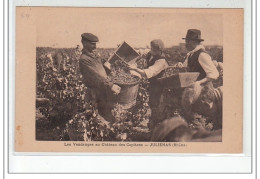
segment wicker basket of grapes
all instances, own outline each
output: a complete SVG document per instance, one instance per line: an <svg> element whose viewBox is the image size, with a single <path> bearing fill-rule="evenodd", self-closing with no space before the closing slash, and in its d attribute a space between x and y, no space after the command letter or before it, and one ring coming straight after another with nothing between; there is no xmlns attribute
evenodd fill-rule
<svg viewBox="0 0 260 179"><path fill-rule="evenodd" d="M170 67L166 69L162 77L158 79L162 85L166 88L177 88L181 87L183 88L188 86L195 82L199 76L199 73L197 72L187 72L187 68L183 67Z"/></svg>

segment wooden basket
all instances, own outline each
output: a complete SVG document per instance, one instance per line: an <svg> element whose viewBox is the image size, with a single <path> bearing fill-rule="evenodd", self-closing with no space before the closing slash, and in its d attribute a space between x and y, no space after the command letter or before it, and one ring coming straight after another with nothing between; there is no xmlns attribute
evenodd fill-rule
<svg viewBox="0 0 260 179"><path fill-rule="evenodd" d="M126 64L129 63L130 63L139 57L139 55L130 45L125 42L123 42L115 51L112 56L110 56L109 60L108 58L108 62L111 64L115 64L115 62L119 60L120 61Z"/></svg>

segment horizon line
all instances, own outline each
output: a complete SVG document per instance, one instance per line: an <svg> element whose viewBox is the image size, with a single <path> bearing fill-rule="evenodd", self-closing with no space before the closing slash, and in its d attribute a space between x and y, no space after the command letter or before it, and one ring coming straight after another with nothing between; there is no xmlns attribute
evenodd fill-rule
<svg viewBox="0 0 260 179"><path fill-rule="evenodd" d="M72 48L76 48L77 46L78 45L71 47L60 47L46 46L36 46L36 48L70 48L68 49ZM205 47L210 46L218 46L223 47L223 45L215 44L207 44L209 45L204 45ZM100 49L105 48L106 49L107 48L114 49L118 47L98 47L95 49ZM181 45L173 45L169 47L164 47L167 48L178 47ZM138 49L142 48L147 49L147 47L131 47L137 49Z"/></svg>

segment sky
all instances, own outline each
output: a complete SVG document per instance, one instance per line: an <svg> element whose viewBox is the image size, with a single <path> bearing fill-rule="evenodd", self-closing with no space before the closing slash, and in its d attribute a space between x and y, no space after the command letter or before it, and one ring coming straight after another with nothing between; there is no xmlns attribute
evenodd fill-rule
<svg viewBox="0 0 260 179"><path fill-rule="evenodd" d="M125 41L133 47L136 48L145 47L150 44L150 41L154 39L161 39L167 48L184 42L183 37L185 37L188 29L197 29L201 30L204 45L223 45L223 36L222 31L223 27L221 14L197 13L185 13L176 11L172 11L169 9L156 11L156 9L147 9L122 8L118 9L102 8L40 8L35 11L37 32L37 47L52 47L65 48L76 47L77 45L81 45L81 34L87 32L95 34L99 38L100 42L96 46L100 48L115 48L119 44Z"/></svg>

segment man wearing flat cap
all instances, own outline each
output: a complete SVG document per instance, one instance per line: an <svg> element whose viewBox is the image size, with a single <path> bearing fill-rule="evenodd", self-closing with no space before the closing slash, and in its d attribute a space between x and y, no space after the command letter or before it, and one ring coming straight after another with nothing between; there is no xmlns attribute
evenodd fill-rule
<svg viewBox="0 0 260 179"><path fill-rule="evenodd" d="M83 45L82 55L81 55L79 63L80 71L82 73L83 79L83 83L89 88L92 95L92 100L93 102L94 100L97 105L98 113L107 120L110 121L113 119L111 112L112 107L109 105L109 101L108 97L109 97L114 94L119 94L121 89L118 85L114 84L109 80L108 79L107 74L104 68L103 64L99 58L96 58L93 52L96 48L96 43L100 41L99 40L98 37L90 33L84 33L81 35L82 39L81 41Z"/></svg>
<svg viewBox="0 0 260 179"><path fill-rule="evenodd" d="M163 92L163 86L159 83L158 78L162 77L164 70L168 67L168 63L165 58L165 56L163 52L164 48L164 44L161 39L156 39L151 41L150 46L151 44L151 50L148 54L145 60L147 65L144 69L140 69L134 66L130 66L129 68L137 72L143 76L143 77L148 79L150 83L149 92L150 95L149 100L149 105L152 111L149 126L150 128L154 128L154 127L160 120L162 118L161 113L161 109L159 108L160 102L161 97Z"/></svg>
<svg viewBox="0 0 260 179"><path fill-rule="evenodd" d="M212 80L214 80L218 78L219 74L210 56L206 51L204 46L200 43L205 40L201 38L201 31L196 29L189 29L185 38L185 45L187 50L189 51L186 57L185 61L183 65L188 67L189 72L199 72L200 74L196 82L197 84L202 85L207 85L213 87L212 84Z"/></svg>

